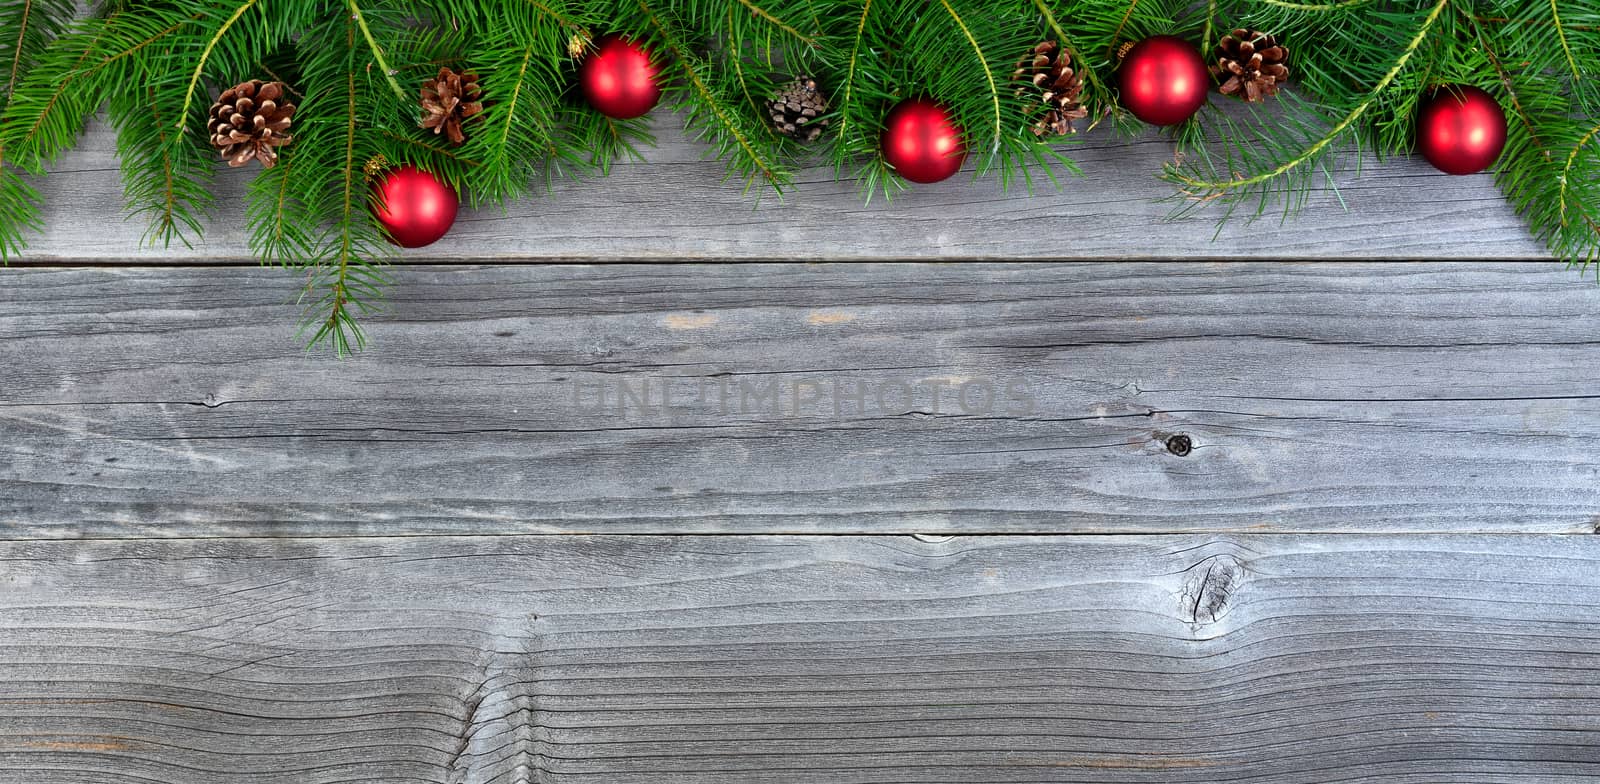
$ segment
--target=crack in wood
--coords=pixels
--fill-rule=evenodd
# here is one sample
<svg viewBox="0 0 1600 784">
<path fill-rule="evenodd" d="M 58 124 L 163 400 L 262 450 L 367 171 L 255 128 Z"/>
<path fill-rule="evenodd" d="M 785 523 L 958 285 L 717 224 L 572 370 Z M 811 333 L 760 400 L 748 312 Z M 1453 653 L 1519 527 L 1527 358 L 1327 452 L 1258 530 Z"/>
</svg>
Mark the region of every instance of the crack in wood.
<svg viewBox="0 0 1600 784">
<path fill-rule="evenodd" d="M 1186 571 L 1189 575 L 1182 593 L 1183 608 L 1186 621 L 1197 628 L 1216 623 L 1224 616 L 1235 594 L 1246 579 L 1246 565 L 1237 557 L 1227 554 L 1209 556 Z"/>
<path fill-rule="evenodd" d="M 513 784 L 542 784 L 542 753 L 538 746 L 540 717 L 537 702 L 538 678 L 538 614 L 529 612 L 524 617 L 510 621 L 511 628 L 499 630 L 485 647 L 486 658 L 480 666 L 482 676 L 471 693 L 462 699 L 461 726 L 451 755 L 445 767 L 447 784 L 478 784 L 482 782 L 507 781 Z"/>
<path fill-rule="evenodd" d="M 1206 536 L 966 537 L 942 546 L 895 537 L 670 536 L 330 538 L 8 543 L 0 554 L 0 781 L 57 784 L 138 780 L 176 784 L 358 782 L 480 784 L 920 781 L 935 784 L 1064 781 L 1183 784 L 1269 780 L 1276 784 L 1390 780 L 1418 770 L 1431 781 L 1600 781 L 1600 690 L 1591 683 L 1600 624 L 1600 540 L 1592 536 Z M 207 682 L 216 665 L 270 643 L 298 656 Z"/>
</svg>

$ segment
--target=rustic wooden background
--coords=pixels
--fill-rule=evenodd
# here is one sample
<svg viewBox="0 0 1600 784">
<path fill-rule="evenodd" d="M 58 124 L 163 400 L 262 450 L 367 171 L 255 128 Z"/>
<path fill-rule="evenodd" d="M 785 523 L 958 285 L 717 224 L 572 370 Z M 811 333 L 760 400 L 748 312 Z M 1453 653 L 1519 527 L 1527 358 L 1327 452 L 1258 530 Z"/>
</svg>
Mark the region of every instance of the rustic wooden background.
<svg viewBox="0 0 1600 784">
<path fill-rule="evenodd" d="M 397 268 L 389 312 L 368 322 L 375 347 L 351 361 L 305 352 L 294 333 L 296 277 L 249 263 L 236 204 L 226 199 L 203 246 L 140 250 L 140 226 L 121 222 L 110 137 L 96 129 L 47 183 L 50 227 L 0 292 L 0 782 L 33 784 L 435 782 L 443 784 L 1024 782 L 1557 783 L 1600 779 L 1600 338 L 1600 286 L 1545 256 L 1485 177 L 1445 178 L 1409 161 L 1371 162 L 1290 223 L 1171 222 L 1152 174 L 1172 151 L 1161 139 L 1086 139 L 1077 152 L 1087 172 L 1058 193 L 1002 194 L 993 182 L 954 181 L 868 205 L 819 169 L 785 199 L 753 206 L 664 121 L 662 147 L 606 180 L 564 184 L 505 213 L 466 214 L 451 237 Z M 833 410 L 827 396 L 793 405 L 797 390 L 904 384 L 914 392 Z M 961 383 L 1014 390 L 1027 405 L 960 406 Z M 616 405 L 620 389 L 674 389 L 673 405 Z"/>
</svg>

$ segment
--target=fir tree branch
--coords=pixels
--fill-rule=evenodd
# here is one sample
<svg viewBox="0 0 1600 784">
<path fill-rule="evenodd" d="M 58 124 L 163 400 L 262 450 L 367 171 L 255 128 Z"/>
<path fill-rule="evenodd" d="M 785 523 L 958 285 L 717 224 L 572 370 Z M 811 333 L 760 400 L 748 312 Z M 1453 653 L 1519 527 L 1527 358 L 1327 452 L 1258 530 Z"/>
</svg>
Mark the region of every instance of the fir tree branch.
<svg viewBox="0 0 1600 784">
<path fill-rule="evenodd" d="M 1535 232 L 1544 235 L 1550 246 L 1559 253 L 1570 253 L 1569 262 L 1576 262 L 1585 267 L 1600 251 L 1600 225 L 1592 216 L 1582 216 L 1585 225 L 1579 228 L 1579 236 L 1562 233 L 1571 227 L 1567 194 L 1571 171 L 1585 146 L 1600 129 L 1596 127 L 1587 132 L 1573 147 L 1560 174 L 1555 177 L 1557 190 L 1555 227 L 1549 225 L 1548 212 L 1539 203 L 1516 199 L 1520 213 L 1527 219 Z M 1534 166 L 1510 173 L 1504 161 L 1501 166 L 1501 185 L 1512 197 L 1519 191 L 1532 191 L 1540 185 L 1540 167 L 1553 162 L 1553 149 L 1541 133 L 1533 112 L 1519 91 L 1514 76 L 1504 63 L 1502 56 L 1489 41 L 1481 23 L 1468 15 L 1468 22 L 1472 27 L 1481 51 L 1495 71 L 1510 100 L 1512 112 L 1533 149 L 1532 159 Z M 1580 248 L 1586 248 L 1589 257 L 1579 260 Z"/>
<path fill-rule="evenodd" d="M 607 137 L 605 150 L 612 151 L 624 151 L 637 155 L 632 146 L 619 121 L 609 117 L 601 116 L 602 126 L 606 132 Z M 596 150 L 591 160 L 592 164 L 598 166 L 603 173 L 609 173 L 611 158 L 600 150 Z"/>
<path fill-rule="evenodd" d="M 147 88 L 150 116 L 160 144 L 156 148 L 160 157 L 160 171 L 162 179 L 161 196 L 158 208 L 159 212 L 157 219 L 153 222 L 145 237 L 146 242 L 152 244 L 157 235 L 169 242 L 175 236 L 182 236 L 178 233 L 175 217 L 175 211 L 178 200 L 175 186 L 174 165 L 167 143 L 154 87 Z"/>
<path fill-rule="evenodd" d="M 950 4 L 949 0 L 940 0 L 941 4 L 967 39 L 982 67 L 988 83 L 990 100 L 993 106 L 995 139 L 993 147 L 997 150 L 1004 136 L 1003 124 L 1004 118 L 1001 107 L 1000 90 L 996 82 L 989 58 L 965 21 Z"/>
<path fill-rule="evenodd" d="M 382 263 L 393 251 L 369 211 L 380 203 L 364 176 L 369 161 L 384 169 L 393 163 L 411 163 L 444 179 L 453 179 L 460 168 L 448 157 L 416 153 L 410 145 L 386 144 L 387 132 L 413 132 L 414 126 L 389 99 L 389 92 L 370 72 L 377 65 L 351 14 L 336 14 L 344 23 L 309 29 L 292 43 L 298 64 L 296 76 L 306 96 L 295 116 L 295 140 L 283 148 L 279 164 L 258 174 L 251 183 L 248 213 L 252 248 L 280 263 L 305 269 L 306 281 L 300 300 L 302 306 L 301 337 L 309 335 L 308 346 L 325 343 L 340 357 L 362 348 L 366 341 L 357 314 L 371 312 L 367 302 L 381 297 Z M 406 57 L 419 60 L 432 56 L 424 50 L 407 50 Z M 325 0 L 329 9 L 345 10 L 346 0 Z"/>
<path fill-rule="evenodd" d="M 760 105 L 751 90 L 746 75 L 742 56 L 737 52 L 733 52 L 728 59 L 733 69 L 736 81 L 747 103 L 752 106 Z M 727 7 L 727 28 L 730 32 L 734 29 L 736 6 L 730 3 Z M 781 140 L 773 123 L 763 123 L 762 127 L 770 138 L 776 142 Z"/>
<path fill-rule="evenodd" d="M 29 22 L 33 7 L 33 0 L 24 0 L 23 11 L 18 29 L 7 86 L 3 95 L 10 95 L 14 89 L 22 66 L 25 43 L 29 30 Z"/>
<path fill-rule="evenodd" d="M 1070 57 L 1077 67 L 1085 72 L 1083 77 L 1085 81 L 1094 80 L 1098 78 L 1092 69 L 1085 68 L 1083 58 L 1073 42 L 1072 38 L 1067 34 L 1047 4 L 1042 0 L 1032 0 L 1035 7 L 1040 13 L 1046 24 L 1054 34 L 1059 42 L 1061 47 L 1067 51 Z"/>
<path fill-rule="evenodd" d="M 174 23 L 141 41 L 133 46 L 106 57 L 89 72 L 96 73 L 120 60 L 138 55 L 147 47 L 175 33 L 188 23 L 199 20 L 203 18 L 201 14 L 196 13 L 183 20 Z M 107 19 L 108 23 L 115 17 Z"/>
<path fill-rule="evenodd" d="M 691 54 L 680 45 L 674 32 L 657 13 L 646 0 L 636 0 L 637 5 L 663 42 L 673 51 L 674 59 L 681 68 L 693 91 L 710 111 L 720 127 L 743 153 L 745 163 L 752 167 L 755 173 L 770 184 L 776 186 L 785 181 L 777 163 L 768 159 L 766 153 L 758 148 L 742 129 L 691 59 Z"/>
<path fill-rule="evenodd" d="M 593 29 L 633 35 L 675 62 L 667 89 L 693 132 L 747 182 L 785 183 L 792 145 L 768 124 L 761 108 L 779 68 L 818 73 L 838 99 L 832 116 L 836 173 L 860 177 L 869 193 L 902 185 L 881 157 L 877 130 L 886 106 L 916 91 L 938 98 L 969 132 L 968 143 L 994 149 L 975 168 L 998 171 L 1001 182 L 1062 157 L 1027 131 L 1030 99 L 1008 89 L 1011 58 L 1037 43 L 1040 16 L 1084 81 L 1083 103 L 1102 118 L 1114 106 L 1109 78 L 1124 39 L 1172 29 L 1199 41 L 1207 53 L 1235 18 L 1319 42 L 1297 52 L 1298 88 L 1279 97 L 1287 113 L 1249 135 L 1222 116 L 1227 161 L 1197 155 L 1167 172 L 1190 195 L 1203 199 L 1301 192 L 1345 139 L 1386 152 L 1409 150 L 1418 100 L 1433 82 L 1478 82 L 1496 92 L 1511 121 L 1508 145 L 1495 173 L 1509 200 L 1557 254 L 1600 260 L 1600 125 L 1594 125 L 1593 68 L 1600 46 L 1594 0 L 1204 0 L 938 0 L 636 0 L 532 0 L 108 0 L 110 16 L 71 23 L 70 0 L 0 0 L 0 134 L 0 257 L 19 247 L 21 228 L 38 224 L 37 196 L 21 178 L 72 145 L 93 108 L 109 104 L 131 209 L 152 218 L 151 236 L 171 238 L 196 229 L 216 161 L 193 126 L 211 83 L 260 71 L 297 86 L 296 140 L 274 168 L 254 174 L 246 209 L 256 253 L 310 273 L 304 329 L 342 354 L 365 343 L 356 319 L 379 293 L 381 261 L 393 252 L 368 212 L 375 199 L 361 175 L 362 163 L 379 157 L 427 170 L 474 200 L 499 201 L 523 193 L 535 174 L 608 167 L 613 155 L 633 152 L 646 123 L 615 122 L 564 98 L 570 86 L 571 45 Z M 483 73 L 484 109 L 462 147 L 450 147 L 416 130 L 411 76 L 444 64 Z"/>
<path fill-rule="evenodd" d="M 750 12 L 807 45 L 813 47 L 817 46 L 816 39 L 801 32 L 796 28 L 780 19 L 757 5 L 751 0 L 735 0 L 740 4 L 746 7 Z"/>
<path fill-rule="evenodd" d="M 560 24 L 574 30 L 583 30 L 585 26 L 569 15 L 555 10 L 540 0 L 526 0 L 540 12 L 554 19 Z"/>
<path fill-rule="evenodd" d="M 407 102 L 408 98 L 407 94 L 399 84 L 394 75 L 397 71 L 390 67 L 384 56 L 382 49 L 375 39 L 361 9 L 355 0 L 347 0 L 347 4 L 353 18 L 372 53 L 381 73 L 399 100 L 403 103 Z"/>
<path fill-rule="evenodd" d="M 362 261 L 357 258 L 354 230 L 357 213 L 356 173 L 361 167 L 356 154 L 358 96 L 355 65 L 348 59 L 355 45 L 356 29 L 352 18 L 347 20 L 345 42 L 346 52 L 343 64 L 344 115 L 342 121 L 343 146 L 339 168 L 335 209 L 337 213 L 335 229 L 338 236 L 331 262 L 332 276 L 328 284 L 328 294 L 320 301 L 327 309 L 327 314 L 310 340 L 311 345 L 330 339 L 336 355 L 342 357 L 350 353 L 353 336 L 357 350 L 365 346 L 364 334 L 348 310 L 353 300 L 351 290 L 351 269 Z M 307 291 L 320 285 L 319 264 L 308 270 Z"/>
<path fill-rule="evenodd" d="M 1132 19 L 1141 0 L 1128 0 L 1128 6 L 1121 19 L 1109 38 L 1108 43 L 1107 55 L 1108 59 L 1113 59 L 1117 53 L 1120 40 L 1123 32 Z"/>
<path fill-rule="evenodd" d="M 1483 53 L 1489 60 L 1498 78 L 1511 101 L 1514 116 L 1523 126 L 1530 139 L 1536 147 L 1545 148 L 1544 144 L 1540 139 L 1533 120 L 1523 106 L 1511 74 L 1504 66 L 1499 56 L 1486 38 L 1481 26 L 1473 22 L 1469 17 L 1468 22 L 1473 25 L 1474 34 Z"/>
<path fill-rule="evenodd" d="M 95 37 L 88 42 L 67 75 L 58 79 L 51 94 L 37 114 L 32 124 L 20 137 L 27 142 L 32 142 L 49 119 L 56 106 L 68 93 L 69 87 L 75 87 L 74 80 L 77 76 L 78 69 L 94 50 L 107 29 L 106 25 L 101 25 Z M 3 151 L 3 144 L 0 144 L 0 151 Z M 35 158 L 43 157 L 35 154 Z"/>
<path fill-rule="evenodd" d="M 1568 156 L 1559 179 L 1559 195 L 1558 200 L 1561 226 L 1565 227 L 1569 225 L 1569 202 L 1568 198 L 1570 178 L 1574 167 L 1584 147 L 1600 133 L 1600 125 L 1596 125 L 1587 131 L 1577 142 Z M 1590 226 L 1594 228 L 1594 223 L 1590 220 Z"/>
<path fill-rule="evenodd" d="M 88 115 L 103 98 L 102 84 L 75 82 L 76 72 L 104 33 L 104 20 L 96 17 L 74 21 L 77 6 L 69 0 L 25 0 L 21 4 L 0 2 L 0 21 L 9 40 L 10 30 L 17 29 L 4 91 L 0 91 L 0 263 L 24 247 L 23 232 L 41 229 L 39 194 L 19 173 L 44 174 L 45 165 L 73 144 Z M 57 105 L 68 106 L 67 116 L 56 119 Z"/>
<path fill-rule="evenodd" d="M 18 30 L 12 53 L 12 59 L 6 87 L 0 94 L 0 110 L 6 120 L 15 122 L 17 107 L 26 105 L 30 109 L 38 104 L 37 97 L 31 93 L 18 101 L 19 85 L 37 87 L 42 83 L 37 79 L 28 79 L 25 73 L 39 65 L 41 59 L 53 54 L 60 45 L 57 34 L 69 27 L 72 11 L 70 6 L 63 8 L 44 1 L 24 0 L 19 17 L 15 22 Z M 40 155 L 34 142 L 43 122 L 34 122 L 26 133 L 18 134 L 9 128 L 0 128 L 0 152 L 8 143 L 12 146 L 11 161 L 34 173 L 41 173 L 41 160 L 54 155 Z M 55 92 L 41 113 L 45 116 L 71 76 L 61 78 L 50 86 Z M 86 45 L 73 67 L 74 71 L 98 41 L 98 35 Z M 20 156 L 16 149 L 19 145 L 26 148 Z M 75 42 L 83 36 L 67 36 Z M 66 145 L 56 144 L 45 147 L 61 147 Z"/>
<path fill-rule="evenodd" d="M 38 215 L 37 205 L 39 197 L 36 191 L 12 169 L 0 164 L 0 197 L 0 229 L 0 263 L 6 262 L 13 256 L 21 253 L 24 246 L 22 235 L 24 231 L 37 231 L 43 227 Z"/>
<path fill-rule="evenodd" d="M 1105 116 L 1111 100 L 1109 89 L 1096 70 L 1091 67 L 1044 0 L 1032 0 L 1034 5 L 1071 59 L 1075 71 L 1084 82 L 1086 97 L 1085 103 L 1094 114 L 1090 122 L 1089 128 L 1095 128 Z M 1106 103 L 1097 107 L 1093 105 L 1096 100 Z"/>
<path fill-rule="evenodd" d="M 271 212 L 271 219 L 267 222 L 270 233 L 257 244 L 256 251 L 267 256 L 269 260 L 275 257 L 279 263 L 286 266 L 289 262 L 290 253 L 305 250 L 301 248 L 290 248 L 290 238 L 286 233 L 291 224 L 288 214 L 291 195 L 291 185 L 294 181 L 291 170 L 299 157 L 292 154 L 281 156 L 275 174 L 277 178 L 277 186 L 274 190 Z"/>
<path fill-rule="evenodd" d="M 851 107 L 854 89 L 856 83 L 861 50 L 869 16 L 872 8 L 873 0 L 863 0 L 861 13 L 853 40 L 844 81 L 844 90 L 839 115 L 839 138 L 848 140 L 847 130 L 851 113 L 845 110 Z"/>
<path fill-rule="evenodd" d="M 357 111 L 357 94 L 354 68 L 349 68 L 346 74 L 347 112 L 342 183 L 340 248 L 336 260 L 336 278 L 333 287 L 333 302 L 328 324 L 324 324 L 323 331 L 334 330 L 336 353 L 348 352 L 348 343 L 342 324 L 350 320 L 345 308 L 349 301 L 349 270 L 354 259 L 353 236 L 348 227 L 355 219 L 355 173 L 358 167 L 355 154 Z M 358 346 L 365 343 L 358 330 L 356 334 Z"/>
<path fill-rule="evenodd" d="M 176 138 L 180 139 L 184 137 L 193 97 L 206 66 L 213 52 L 221 40 L 237 21 L 256 4 L 259 0 L 244 0 L 209 40 L 201 52 L 188 83 L 177 123 L 178 133 Z"/>
<path fill-rule="evenodd" d="M 1442 13 L 1450 5 L 1450 0 L 1439 0 L 1422 23 L 1418 31 L 1389 70 L 1368 93 L 1365 98 L 1323 136 L 1294 157 L 1271 170 L 1254 176 L 1228 180 L 1207 180 L 1189 176 L 1169 165 L 1167 174 L 1184 185 L 1188 191 L 1217 193 L 1251 187 L 1273 180 L 1312 160 L 1325 148 L 1339 138 L 1375 104 L 1377 99 L 1401 72 L 1420 46 Z"/>
<path fill-rule="evenodd" d="M 193 114 L 195 92 L 202 89 L 198 81 L 208 71 L 237 71 L 241 63 L 255 60 L 248 52 L 265 46 L 277 33 L 257 36 L 258 30 L 239 26 L 251 8 L 262 9 L 255 0 L 246 5 L 193 11 L 191 15 L 214 23 L 194 25 L 189 18 L 130 11 L 112 29 L 112 55 L 104 60 L 93 80 L 106 93 L 111 123 L 117 128 L 117 147 L 129 212 L 151 218 L 143 241 L 170 244 L 174 238 L 188 245 L 190 236 L 202 233 L 202 218 L 213 198 L 209 188 L 214 168 L 209 149 L 187 130 L 193 117 L 175 118 L 180 113 Z M 207 41 L 206 64 L 191 72 L 188 52 L 203 49 L 198 42 Z M 151 41 L 169 35 L 177 37 L 174 46 L 155 46 Z M 168 85 L 179 84 L 188 75 L 192 90 L 176 91 Z M 144 83 L 155 88 L 142 93 L 125 87 Z M 167 28 L 150 33 L 154 26 L 164 23 Z M 289 20 L 269 19 L 269 24 Z"/>
<path fill-rule="evenodd" d="M 1376 0 L 1341 0 L 1337 2 L 1321 4 L 1310 4 L 1295 2 L 1291 0 L 1258 0 L 1268 5 L 1294 11 L 1317 13 L 1328 13 L 1342 11 L 1374 2 Z"/>
<path fill-rule="evenodd" d="M 1515 20 L 1501 16 L 1472 16 L 1473 20 L 1480 23 L 1505 24 L 1510 24 L 1514 22 L 1521 24 L 1530 24 L 1542 26 L 1551 26 L 1555 22 L 1542 20 Z M 1600 31 L 1600 25 L 1563 24 L 1565 30 L 1584 32 L 1593 32 Z"/>
<path fill-rule="evenodd" d="M 1558 5 L 1558 0 L 1550 0 L 1551 11 L 1553 24 L 1561 44 L 1562 50 L 1574 79 L 1581 81 L 1583 77 L 1574 58 L 1567 35 L 1563 27 Z"/>
<path fill-rule="evenodd" d="M 458 162 L 467 167 L 482 167 L 483 162 L 460 154 L 453 149 L 434 144 L 388 130 L 379 129 L 378 134 L 398 144 L 424 150 L 430 155 L 448 159 Z"/>
<path fill-rule="evenodd" d="M 499 149 L 504 149 L 509 142 L 513 130 L 513 125 L 517 117 L 516 108 L 525 84 L 526 75 L 533 56 L 534 50 L 531 45 L 523 49 L 519 62 L 517 74 L 512 87 L 510 95 L 506 99 L 507 107 L 504 113 L 505 120 L 498 132 L 498 141 L 494 146 Z"/>
<path fill-rule="evenodd" d="M 291 81 L 287 79 L 266 65 L 261 63 L 257 63 L 256 67 L 272 81 L 280 83 L 283 87 L 283 89 L 295 98 L 302 101 L 305 99 L 305 95 L 295 88 Z"/>
</svg>

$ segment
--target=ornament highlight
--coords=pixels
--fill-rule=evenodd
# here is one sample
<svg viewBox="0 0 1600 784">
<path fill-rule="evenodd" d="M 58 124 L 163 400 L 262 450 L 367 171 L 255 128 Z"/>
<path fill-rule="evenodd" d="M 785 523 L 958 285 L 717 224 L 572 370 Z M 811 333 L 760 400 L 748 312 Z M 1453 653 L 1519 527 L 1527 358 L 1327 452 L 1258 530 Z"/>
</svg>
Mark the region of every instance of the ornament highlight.
<svg viewBox="0 0 1600 784">
<path fill-rule="evenodd" d="M 1142 40 L 1128 49 L 1118 70 L 1121 103 L 1143 122 L 1160 126 L 1174 125 L 1190 119 L 1206 101 L 1211 81 L 1210 73 L 1197 47 L 1185 40 L 1172 36 L 1157 36 Z"/>
<path fill-rule="evenodd" d="M 640 117 L 656 106 L 662 94 L 658 69 L 651 60 L 651 51 L 619 36 L 609 35 L 598 39 L 593 50 L 579 67 L 579 83 L 584 96 L 589 104 L 606 116 L 620 120 Z"/>
<path fill-rule="evenodd" d="M 918 98 L 902 101 L 889 111 L 881 138 L 881 151 L 884 158 L 901 177 L 916 183 L 933 183 L 949 178 L 961 169 L 967 151 L 962 137 L 963 133 L 946 108 L 931 100 Z"/>
<path fill-rule="evenodd" d="M 459 200 L 454 189 L 431 174 L 408 164 L 380 174 L 373 184 L 376 199 L 373 205 L 374 216 L 383 227 L 393 243 L 405 248 L 416 248 L 429 245 L 441 238 L 449 231 L 457 215 Z"/>
<path fill-rule="evenodd" d="M 1416 149 L 1436 168 L 1445 173 L 1463 175 L 1481 172 L 1492 166 L 1503 151 L 1507 135 L 1507 124 L 1503 110 L 1496 99 L 1486 91 L 1472 86 L 1452 85 L 1439 88 L 1424 104 L 1418 114 Z"/>
</svg>

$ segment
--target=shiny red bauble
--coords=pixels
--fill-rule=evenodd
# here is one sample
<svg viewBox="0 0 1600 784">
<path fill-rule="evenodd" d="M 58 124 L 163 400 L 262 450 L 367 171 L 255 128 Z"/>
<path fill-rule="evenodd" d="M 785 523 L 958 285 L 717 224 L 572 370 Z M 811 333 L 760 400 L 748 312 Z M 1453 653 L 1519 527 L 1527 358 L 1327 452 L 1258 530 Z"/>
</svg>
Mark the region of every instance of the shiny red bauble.
<svg viewBox="0 0 1600 784">
<path fill-rule="evenodd" d="M 963 133 L 946 108 L 928 99 L 908 99 L 896 105 L 887 116 L 881 138 L 881 150 L 884 158 L 902 178 L 918 183 L 933 183 L 949 178 L 960 170 L 966 155 Z"/>
<path fill-rule="evenodd" d="M 1159 126 L 1176 125 L 1194 116 L 1206 101 L 1211 82 L 1211 77 L 1198 49 L 1188 41 L 1172 36 L 1157 36 L 1142 40 L 1129 48 L 1123 58 L 1118 71 L 1121 103 L 1142 121 Z"/>
<path fill-rule="evenodd" d="M 632 119 L 644 115 L 657 105 L 663 92 L 659 83 L 659 70 L 651 60 L 651 52 L 646 48 L 618 36 L 601 37 L 595 44 L 595 48 L 579 66 L 579 85 L 588 103 L 603 114 L 614 119 Z"/>
<path fill-rule="evenodd" d="M 408 164 L 383 173 L 373 184 L 376 196 L 373 214 L 386 231 L 391 241 L 405 248 L 416 248 L 431 244 L 445 235 L 452 226 L 457 214 L 459 203 L 455 189 L 431 174 Z"/>
<path fill-rule="evenodd" d="M 1439 89 L 1425 102 L 1418 115 L 1417 148 L 1428 161 L 1439 170 L 1451 174 L 1462 175 L 1480 172 L 1492 166 L 1504 149 L 1507 133 L 1507 122 L 1502 108 L 1493 96 L 1481 89 L 1469 86 L 1447 86 Z"/>
</svg>

